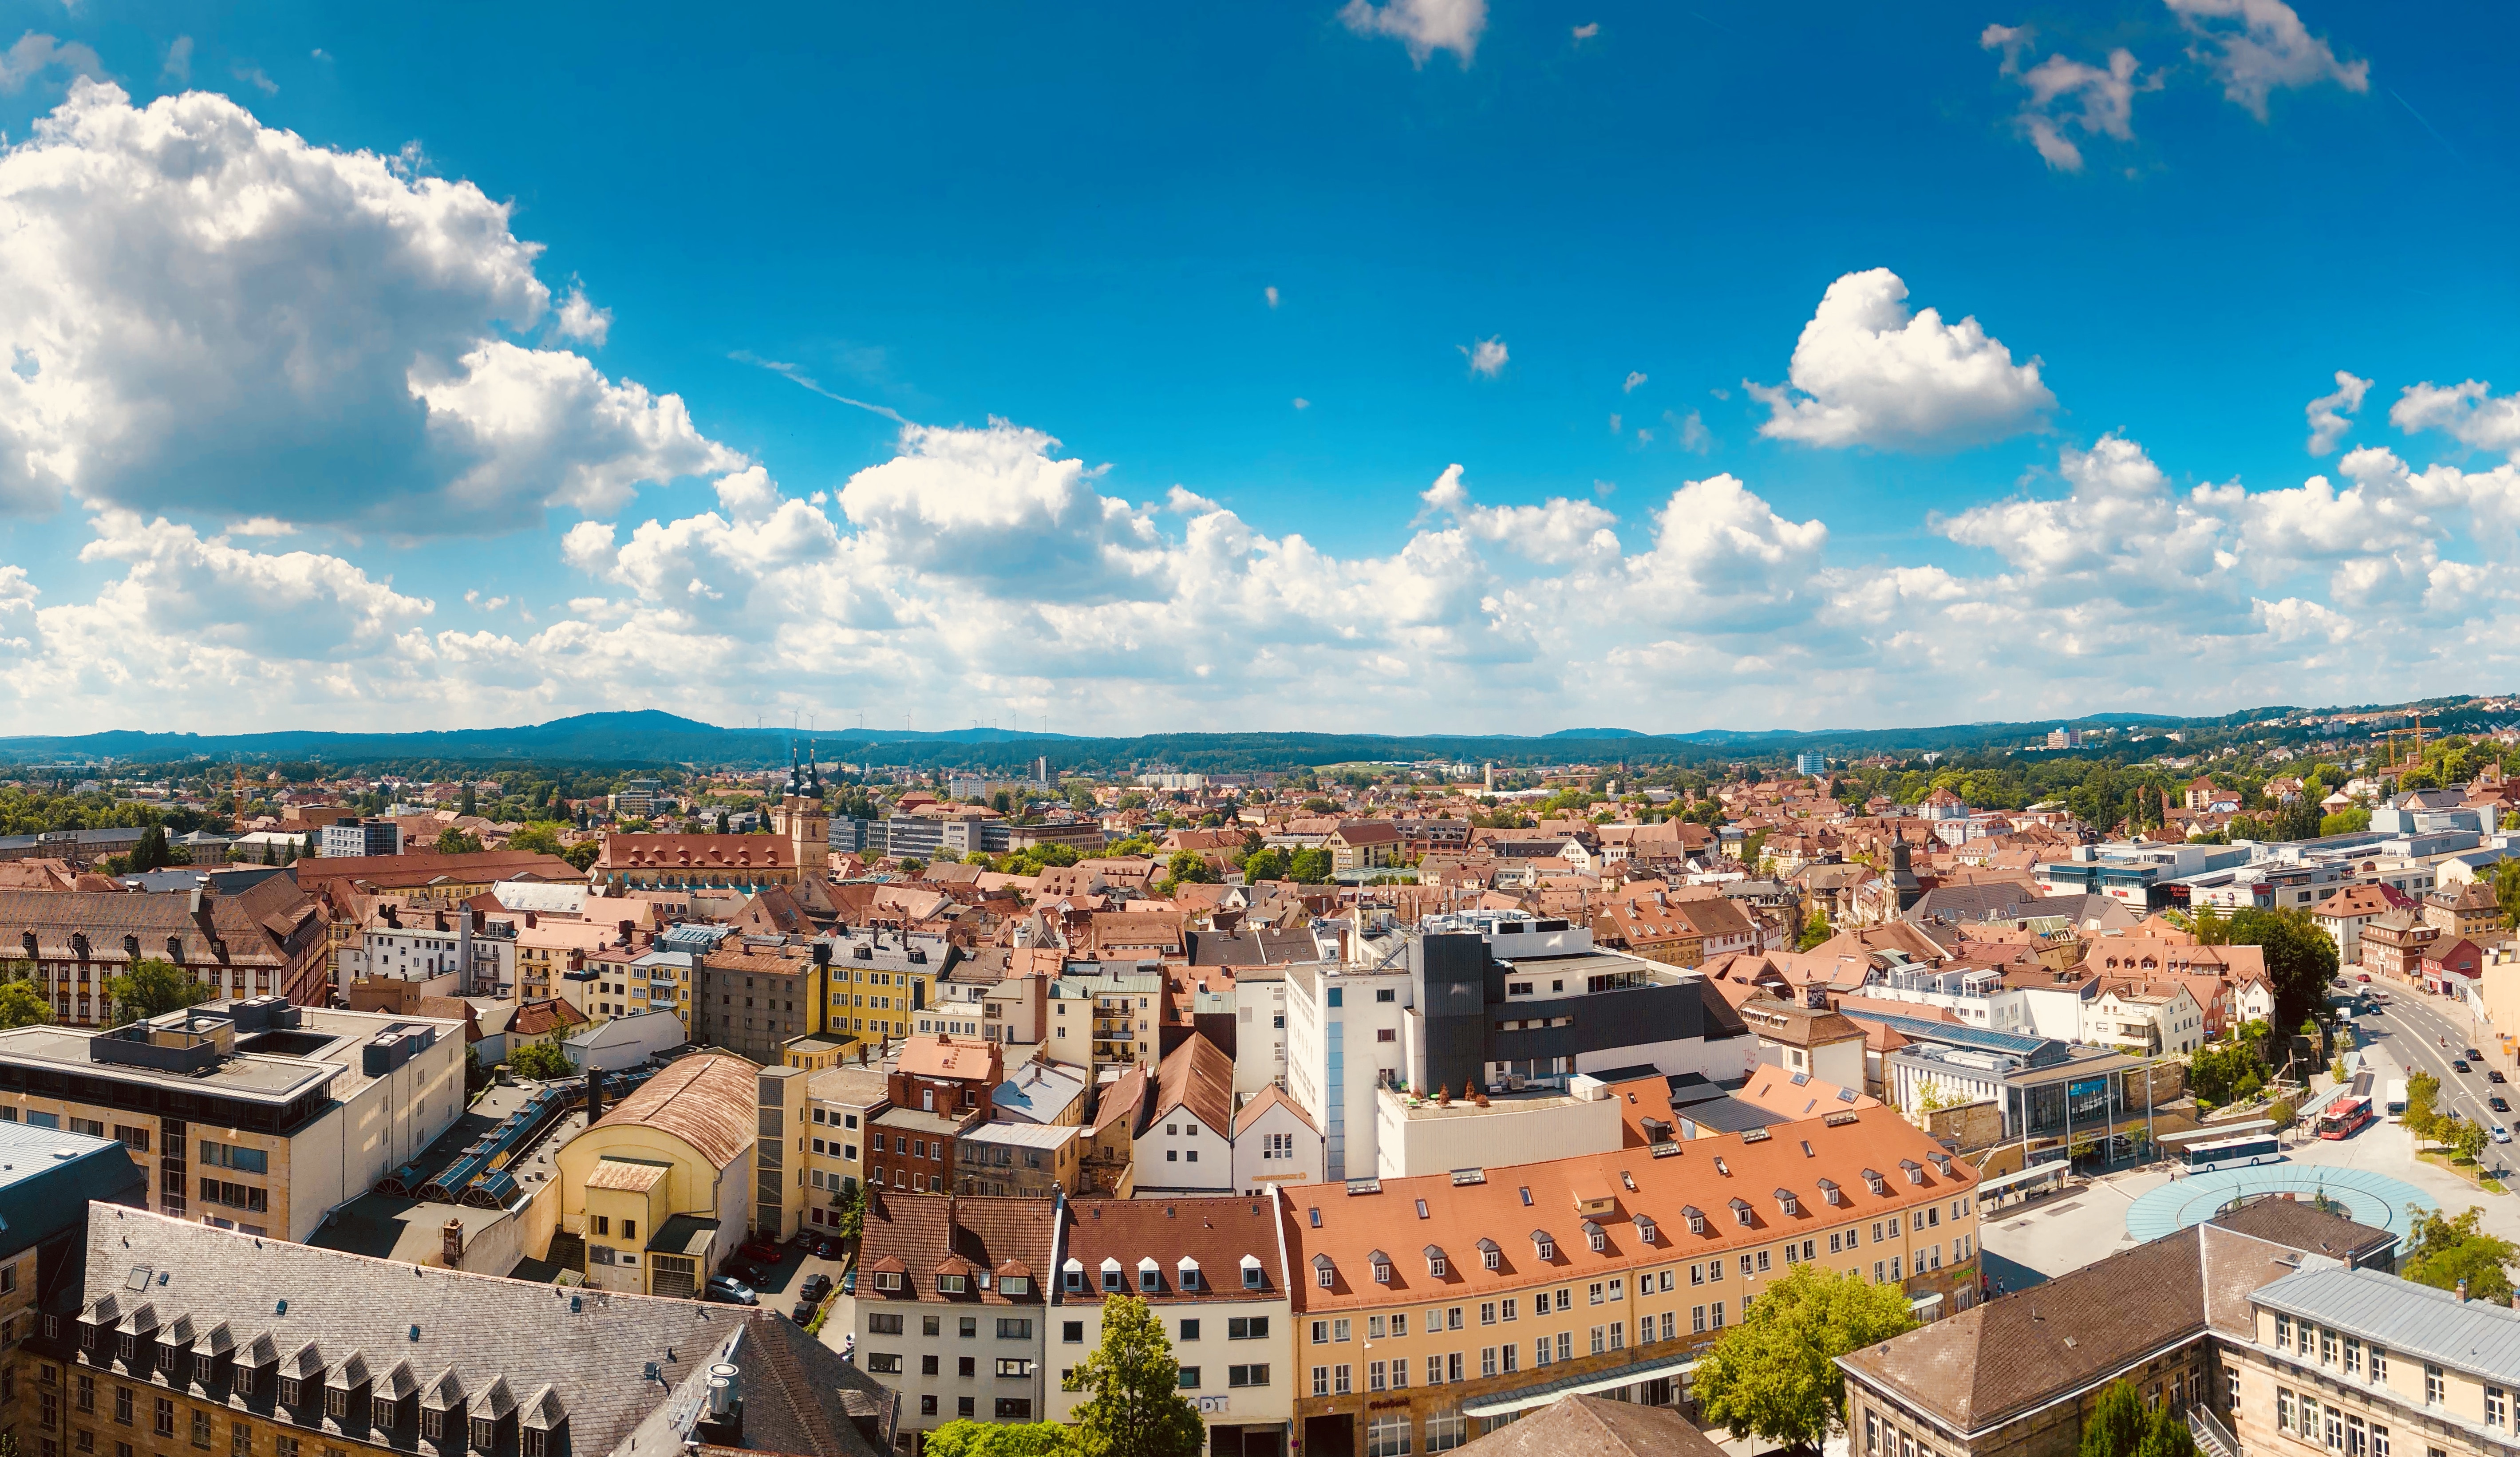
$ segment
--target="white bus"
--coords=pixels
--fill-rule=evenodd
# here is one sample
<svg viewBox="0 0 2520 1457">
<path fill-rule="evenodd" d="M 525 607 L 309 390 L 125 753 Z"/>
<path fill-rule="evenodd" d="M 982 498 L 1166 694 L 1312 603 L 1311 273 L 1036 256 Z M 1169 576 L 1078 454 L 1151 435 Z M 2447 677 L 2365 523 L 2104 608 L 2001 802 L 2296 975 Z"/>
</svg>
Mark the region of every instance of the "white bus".
<svg viewBox="0 0 2520 1457">
<path fill-rule="evenodd" d="M 2391 1079 L 2388 1085 L 2384 1110 L 2389 1121 L 2399 1121 L 2407 1111 L 2408 1097 L 2408 1080 L 2404 1078 Z"/>
</svg>

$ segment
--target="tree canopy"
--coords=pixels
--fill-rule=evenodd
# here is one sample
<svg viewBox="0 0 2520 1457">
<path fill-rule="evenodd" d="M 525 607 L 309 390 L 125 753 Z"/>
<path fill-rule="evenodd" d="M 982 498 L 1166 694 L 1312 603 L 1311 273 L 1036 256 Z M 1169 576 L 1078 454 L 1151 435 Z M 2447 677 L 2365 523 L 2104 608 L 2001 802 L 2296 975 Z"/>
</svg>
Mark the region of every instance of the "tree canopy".
<svg viewBox="0 0 2520 1457">
<path fill-rule="evenodd" d="M 53 1016 L 53 1008 L 29 982 L 20 979 L 12 979 L 0 983 L 0 1029 L 13 1028 L 49 1023 Z"/>
<path fill-rule="evenodd" d="M 537 1081 L 552 1080 L 572 1076 L 576 1070 L 564 1051 L 554 1041 L 527 1042 L 511 1050 L 506 1062 L 517 1076 Z"/>
<path fill-rule="evenodd" d="M 1098 1348 L 1064 1376 L 1063 1390 L 1094 1393 L 1076 1409 L 1079 1444 L 1088 1457 L 1198 1457 L 1205 1445 L 1205 1426 L 1195 1406 L 1179 1392 L 1179 1369 L 1162 1326 L 1143 1299 L 1112 1294 L 1103 1299 L 1102 1340 Z"/>
<path fill-rule="evenodd" d="M 123 1022 L 156 1017 L 205 1001 L 212 995 L 211 990 L 171 962 L 157 958 L 145 958 L 132 964 L 128 972 L 108 979 L 108 992 Z"/>
<path fill-rule="evenodd" d="M 927 1434 L 922 1449 L 931 1457 L 1072 1457 L 1082 1451 L 1075 1429 L 1054 1422 L 1012 1424 L 957 1419 Z"/>
<path fill-rule="evenodd" d="M 1737 1440 L 1753 1434 L 1802 1451 L 1817 1452 L 1844 1409 L 1844 1384 L 1834 1359 L 1856 1348 L 1895 1337 L 1916 1325 L 1901 1285 L 1868 1283 L 1859 1274 L 1795 1263 L 1702 1357 L 1695 1380 L 1707 1421 L 1727 1426 Z"/>
<path fill-rule="evenodd" d="M 2410 1206 L 2411 1237 L 2399 1272 L 2405 1279 L 2441 1289 L 2455 1289 L 2463 1279 L 2471 1298 L 2506 1305 L 2514 1289 L 2506 1270 L 2518 1252 L 2512 1243 L 2481 1231 L 2481 1209 L 2472 1206 L 2455 1217 Z"/>
</svg>

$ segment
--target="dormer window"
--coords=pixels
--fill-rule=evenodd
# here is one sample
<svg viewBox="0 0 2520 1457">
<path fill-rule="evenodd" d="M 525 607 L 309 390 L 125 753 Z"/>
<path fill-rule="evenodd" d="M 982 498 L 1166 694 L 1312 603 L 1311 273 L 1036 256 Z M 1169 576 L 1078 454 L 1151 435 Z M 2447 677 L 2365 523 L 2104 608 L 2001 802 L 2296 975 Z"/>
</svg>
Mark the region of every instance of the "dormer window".
<svg viewBox="0 0 2520 1457">
<path fill-rule="evenodd" d="M 1322 1289 L 1330 1289 L 1334 1288 L 1335 1272 L 1334 1262 L 1327 1254 L 1317 1254 L 1314 1258 L 1317 1286 Z"/>
<path fill-rule="evenodd" d="M 947 1274 L 938 1277 L 937 1286 L 939 1294 L 954 1295 L 966 1294 L 968 1287 L 967 1277 L 961 1274 Z"/>
<path fill-rule="evenodd" d="M 1642 1214 L 1634 1217 L 1634 1223 L 1642 1243 L 1650 1246 L 1656 1242 L 1656 1227 L 1654 1221 Z"/>
<path fill-rule="evenodd" d="M 491 1451 L 495 1440 L 496 1423 L 488 1417 L 474 1416 L 468 1424 L 470 1445 L 473 1451 L 484 1453 Z"/>
<path fill-rule="evenodd" d="M 1596 1252 L 1606 1251 L 1606 1233 L 1599 1225 L 1587 1219 L 1583 1224 L 1583 1229 L 1589 1248 Z"/>
<path fill-rule="evenodd" d="M 1833 1207 L 1842 1206 L 1844 1202 L 1841 1187 L 1832 1180 L 1822 1178 L 1818 1181 L 1818 1186 L 1824 1204 Z"/>
<path fill-rule="evenodd" d="M 1375 1283 L 1385 1285 L 1391 1284 L 1392 1278 L 1392 1264 L 1389 1256 L 1378 1249 L 1370 1252 L 1368 1257 Z"/>
<path fill-rule="evenodd" d="M 279 1382 L 278 1400 L 280 1405 L 293 1408 L 300 1404 L 303 1394 L 303 1382 L 297 1377 L 282 1377 Z"/>
<path fill-rule="evenodd" d="M 1100 1266 L 1102 1281 L 1102 1287 L 1104 1292 L 1120 1292 L 1124 1290 L 1124 1272 L 1116 1258 L 1106 1257 Z"/>
<path fill-rule="evenodd" d="M 878 1292 L 897 1293 L 902 1290 L 902 1277 L 899 1272 L 887 1271 L 878 1271 L 875 1278 L 875 1287 Z"/>
<path fill-rule="evenodd" d="M 1199 1268 L 1194 1258 L 1184 1256 L 1177 1263 L 1177 1280 L 1180 1289 L 1185 1292 L 1192 1292 L 1199 1289 Z"/>
<path fill-rule="evenodd" d="M 1062 1265 L 1062 1285 L 1065 1290 L 1071 1292 L 1082 1292 L 1085 1288 L 1085 1272 L 1081 1262 L 1071 1257 Z"/>
<path fill-rule="evenodd" d="M 1753 1223 L 1753 1208 L 1747 1202 L 1736 1197 L 1730 1201 L 1730 1207 L 1735 1217 L 1737 1224 L 1746 1227 Z"/>
<path fill-rule="evenodd" d="M 999 1289 L 1001 1294 L 1011 1298 L 1028 1296 L 1030 1282 L 1028 1277 L 1010 1275 L 999 1277 Z"/>
<path fill-rule="evenodd" d="M 1774 1194 L 1782 1213 L 1788 1216 L 1797 1215 L 1799 1211 L 1798 1205 L 1798 1197 L 1790 1190 L 1779 1188 Z"/>
<path fill-rule="evenodd" d="M 1429 1276 L 1433 1278 L 1443 1278 L 1447 1275 L 1448 1267 L 1446 1256 L 1441 1249 L 1430 1245 L 1422 1252 L 1427 1263 Z"/>
<path fill-rule="evenodd" d="M 1705 1232 L 1705 1213 L 1694 1205 L 1685 1206 L 1682 1214 L 1692 1235 L 1702 1236 Z"/>
<path fill-rule="evenodd" d="M 1884 1175 L 1874 1169 L 1868 1167 L 1862 1170 L 1862 1176 L 1873 1196 L 1882 1196 L 1886 1194 L 1886 1180 Z"/>
<path fill-rule="evenodd" d="M 1139 1280 L 1139 1288 L 1142 1293 L 1155 1293 L 1161 1290 L 1160 1267 L 1149 1256 L 1141 1260 L 1138 1268 Z"/>
<path fill-rule="evenodd" d="M 1243 1288 L 1247 1290 L 1257 1290 L 1264 1288 L 1264 1268 L 1257 1257 L 1245 1254 L 1239 1264 Z"/>
<path fill-rule="evenodd" d="M 1501 1269 L 1501 1247 L 1491 1240 L 1484 1238 L 1478 1241 L 1483 1268 L 1492 1271 Z"/>
<path fill-rule="evenodd" d="M 1534 1245 L 1537 1258 L 1545 1262 L 1553 1261 L 1555 1257 L 1555 1245 L 1552 1237 L 1548 1232 L 1535 1230 L 1530 1237 Z"/>
<path fill-rule="evenodd" d="M 1923 1181 L 1923 1169 L 1921 1164 L 1912 1160 L 1902 1160 L 1899 1166 L 1912 1185 L 1921 1185 Z"/>
<path fill-rule="evenodd" d="M 350 1392 L 342 1388 L 327 1388 L 325 1406 L 327 1416 L 336 1420 L 344 1420 L 348 1417 Z"/>
</svg>

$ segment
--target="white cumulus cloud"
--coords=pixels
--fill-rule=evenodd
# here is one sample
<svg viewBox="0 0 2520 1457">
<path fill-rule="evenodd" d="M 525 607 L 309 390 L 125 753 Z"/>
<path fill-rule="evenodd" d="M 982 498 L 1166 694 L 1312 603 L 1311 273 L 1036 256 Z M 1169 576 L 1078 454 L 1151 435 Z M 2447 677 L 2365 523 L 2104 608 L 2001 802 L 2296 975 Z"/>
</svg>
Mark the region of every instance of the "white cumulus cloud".
<svg viewBox="0 0 2520 1457">
<path fill-rule="evenodd" d="M 2317 456 L 2331 453 L 2351 428 L 2353 415 L 2360 409 L 2365 393 L 2374 382 L 2339 369 L 2334 376 L 2336 390 L 2308 402 L 2306 413 L 2311 432 L 2307 447 L 2310 454 Z"/>
<path fill-rule="evenodd" d="M 1832 283 L 1799 339 L 1789 365 L 1787 387 L 1744 386 L 1773 412 L 1760 431 L 1770 437 L 1834 447 L 1865 445 L 1895 449 L 1935 449 L 1973 445 L 2037 429 L 2056 401 L 2040 377 L 2038 358 L 2015 364 L 2010 351 L 1969 316 L 1949 325 L 1933 307 L 1910 313 L 1906 283 L 1886 268 L 1845 275 Z"/>
<path fill-rule="evenodd" d="M 2092 135 L 2131 142 L 2133 99 L 2137 91 L 2159 85 L 2158 77 L 2140 80 L 2136 56 L 2124 47 L 2110 51 L 2105 68 L 2076 61 L 2058 53 L 2025 70 L 2019 64 L 2036 43 L 2032 27 L 1989 24 L 1980 35 L 1981 47 L 2002 53 L 2000 73 L 2016 81 L 2026 92 L 2013 125 L 2034 147 L 2052 170 L 2081 171 L 2086 161 L 2079 146 L 2067 135 L 2068 127 Z"/>
<path fill-rule="evenodd" d="M 1388 36 L 1402 40 L 1415 65 L 1422 67 L 1436 50 L 1452 50 L 1464 69 L 1470 65 L 1487 18 L 1486 0 L 1386 0 L 1378 5 L 1370 0 L 1349 0 L 1337 14 L 1344 24 L 1357 34 Z"/>
<path fill-rule="evenodd" d="M 1491 379 L 1500 374 L 1508 362 L 1508 348 L 1500 336 L 1477 341 L 1470 345 L 1457 346 L 1468 362 L 1471 372 Z"/>
<path fill-rule="evenodd" d="M 508 337 L 541 323 L 552 296 L 534 273 L 539 248 L 512 234 L 508 209 L 469 183 L 420 175 L 407 159 L 315 147 L 214 94 L 184 93 L 135 108 L 116 86 L 81 80 L 26 142 L 0 154 L 0 321 L 21 367 L 0 374 L 0 510 L 48 511 L 68 493 L 146 511 L 184 509 L 309 523 L 386 524 L 398 534 L 502 530 L 532 524 L 546 504 L 608 510 L 638 483 L 737 468 L 740 458 L 699 434 L 680 398 L 603 377 L 575 353 L 523 347 Z M 562 329 L 601 330 L 583 299 Z"/>
<path fill-rule="evenodd" d="M 2350 92 L 2368 91 L 2368 61 L 2340 62 L 2327 41 L 2312 34 L 2294 10 L 2282 0 L 2166 0 L 2168 7 L 2194 39 L 2188 55 L 2211 68 L 2227 98 L 2266 121 L 2270 94 L 2276 89 L 2299 89 L 2332 81 Z"/>
<path fill-rule="evenodd" d="M 2438 429 L 2468 447 L 2507 452 L 2520 460 L 2520 394 L 2494 396 L 2488 382 L 2469 380 L 2452 387 L 2437 387 L 2427 382 L 2406 387 L 2389 412 L 2391 423 L 2408 433 Z"/>
</svg>

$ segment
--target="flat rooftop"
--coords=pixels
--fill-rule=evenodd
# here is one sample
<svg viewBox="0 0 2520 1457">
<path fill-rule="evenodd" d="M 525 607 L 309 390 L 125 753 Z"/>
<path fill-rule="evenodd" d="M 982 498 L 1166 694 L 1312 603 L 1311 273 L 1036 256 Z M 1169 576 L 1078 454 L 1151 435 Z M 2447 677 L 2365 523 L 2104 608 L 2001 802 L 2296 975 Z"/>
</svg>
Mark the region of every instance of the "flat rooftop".
<svg viewBox="0 0 2520 1457">
<path fill-rule="evenodd" d="M 221 1060 L 207 1074 L 196 1076 L 135 1065 L 102 1063 L 90 1058 L 89 1045 L 97 1031 L 43 1025 L 0 1031 L 0 1060 L 52 1068 L 80 1075 L 284 1103 L 353 1070 L 346 1062 L 245 1052 Z M 344 1036 L 339 1041 L 356 1048 L 365 1036 Z"/>
<path fill-rule="evenodd" d="M 1386 1086 L 1376 1089 L 1380 1100 L 1400 1110 L 1409 1120 L 1425 1120 L 1473 1117 L 1513 1113 L 1535 1113 L 1558 1106 L 1595 1102 L 1612 1110 L 1612 1118 L 1617 1117 L 1615 1107 L 1609 1099 L 1579 1099 L 1565 1092 L 1549 1088 L 1529 1088 L 1519 1092 L 1489 1093 L 1487 1108 L 1457 1098 L 1442 1107 L 1429 1098 L 1411 1106 L 1409 1096 Z"/>
<path fill-rule="evenodd" d="M 372 1080 L 364 1070 L 363 1047 L 380 1033 L 396 1026 L 431 1026 L 440 1040 L 462 1036 L 463 1024 L 449 1019 L 299 1007 L 298 1026 L 236 1032 L 235 1051 L 199 1075 L 133 1063 L 100 1061 L 90 1055 L 90 1042 L 106 1034 L 104 1029 L 38 1025 L 0 1031 L 0 1062 L 206 1095 L 284 1104 L 329 1085 L 333 1097 L 346 1100 Z M 194 1010 L 207 1017 L 225 1017 L 221 1003 L 205 1003 Z"/>
</svg>

